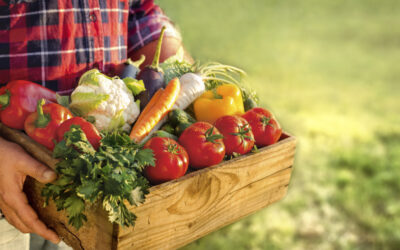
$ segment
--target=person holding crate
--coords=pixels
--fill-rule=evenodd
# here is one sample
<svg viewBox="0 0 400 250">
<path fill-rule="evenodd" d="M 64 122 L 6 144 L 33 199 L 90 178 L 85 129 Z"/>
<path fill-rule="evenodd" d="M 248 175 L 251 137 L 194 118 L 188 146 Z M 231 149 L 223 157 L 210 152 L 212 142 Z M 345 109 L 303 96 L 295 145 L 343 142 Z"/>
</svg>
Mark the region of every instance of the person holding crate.
<svg viewBox="0 0 400 250">
<path fill-rule="evenodd" d="M 152 0 L 74 0 L 70 1 L 52 0 L 0 0 L 0 84 L 4 84 L 12 80 L 27 80 L 36 82 L 63 95 L 70 94 L 76 85 L 81 74 L 92 68 L 96 68 L 111 75 L 118 73 L 119 67 L 127 58 L 138 59 L 142 54 L 146 56 L 145 65 L 151 61 L 162 26 L 167 26 L 162 47 L 161 61 L 175 54 L 182 45 L 180 34 L 169 19 Z M 60 242 L 59 237 L 40 220 L 35 212 L 29 205 L 27 198 L 22 189 L 27 175 L 43 183 L 49 183 L 57 178 L 56 173 L 30 156 L 19 146 L 0 137 L 0 249 L 27 249 L 29 245 L 29 235 L 18 234 L 16 230 L 26 234 L 34 233 L 56 244 Z"/>
</svg>

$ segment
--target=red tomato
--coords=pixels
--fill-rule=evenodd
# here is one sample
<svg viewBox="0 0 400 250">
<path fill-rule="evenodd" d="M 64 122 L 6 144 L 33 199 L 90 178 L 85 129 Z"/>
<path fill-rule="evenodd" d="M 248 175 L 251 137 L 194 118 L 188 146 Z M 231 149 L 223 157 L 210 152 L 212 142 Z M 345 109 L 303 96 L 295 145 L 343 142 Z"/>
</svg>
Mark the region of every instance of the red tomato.
<svg viewBox="0 0 400 250">
<path fill-rule="evenodd" d="M 59 142 L 64 139 L 64 134 L 68 131 L 69 131 L 71 126 L 74 125 L 79 125 L 85 134 L 88 140 L 91 144 L 96 150 L 99 148 L 100 144 L 101 137 L 96 127 L 91 123 L 80 117 L 74 117 L 65 121 L 58 127 L 56 132 L 57 134 L 57 141 Z"/>
<path fill-rule="evenodd" d="M 227 155 L 231 155 L 234 153 L 245 154 L 252 150 L 255 140 L 249 124 L 245 119 L 239 116 L 233 116 L 227 115 L 229 116 L 224 116 L 217 119 L 215 123 L 215 127 L 221 132 L 224 137 L 223 141 L 225 146 L 226 152 Z"/>
<path fill-rule="evenodd" d="M 190 161 L 190 165 L 194 168 L 203 168 L 220 163 L 223 159 L 225 155 L 225 147 L 222 139 L 223 137 L 215 127 L 209 123 L 205 122 L 197 122 L 186 128 L 179 138 L 179 143 L 187 150 L 189 157 Z"/>
<path fill-rule="evenodd" d="M 258 107 L 247 111 L 242 117 L 246 119 L 249 123 L 253 132 L 255 140 L 255 144 L 259 147 L 270 145 L 276 143 L 279 139 L 282 133 L 282 130 L 279 124 L 273 116 L 269 111 L 263 108 Z"/>
<path fill-rule="evenodd" d="M 185 149 L 174 140 L 169 138 L 163 137 L 154 137 L 145 143 L 144 148 L 148 148 L 153 150 L 155 159 L 156 159 L 155 166 L 148 166 L 144 169 L 146 178 L 153 184 L 157 184 L 171 180 L 176 179 L 184 175 L 188 168 L 189 162 L 189 158 L 187 153 Z"/>
</svg>

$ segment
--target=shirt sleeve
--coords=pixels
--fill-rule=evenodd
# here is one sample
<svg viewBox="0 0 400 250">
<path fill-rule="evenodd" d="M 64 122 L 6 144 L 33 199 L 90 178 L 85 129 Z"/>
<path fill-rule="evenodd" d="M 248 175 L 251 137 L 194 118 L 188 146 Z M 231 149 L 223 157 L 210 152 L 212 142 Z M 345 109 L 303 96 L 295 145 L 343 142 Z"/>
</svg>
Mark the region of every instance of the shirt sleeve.
<svg viewBox="0 0 400 250">
<path fill-rule="evenodd" d="M 128 27 L 128 56 L 130 57 L 133 52 L 139 49 L 149 43 L 159 38 L 160 32 L 162 27 L 165 26 L 167 27 L 163 36 L 174 37 L 181 40 L 181 36 L 179 31 L 176 28 L 171 20 L 166 16 L 158 5 L 154 4 L 154 0 L 138 0 L 132 2 L 129 12 Z"/>
</svg>

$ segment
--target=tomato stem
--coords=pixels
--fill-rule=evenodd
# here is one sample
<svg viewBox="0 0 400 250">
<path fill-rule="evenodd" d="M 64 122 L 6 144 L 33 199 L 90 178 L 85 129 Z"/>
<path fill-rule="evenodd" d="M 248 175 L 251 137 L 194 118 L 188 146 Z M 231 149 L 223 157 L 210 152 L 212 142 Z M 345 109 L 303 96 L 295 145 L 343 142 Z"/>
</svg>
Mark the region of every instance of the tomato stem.
<svg viewBox="0 0 400 250">
<path fill-rule="evenodd" d="M 235 136 L 239 136 L 243 142 L 246 139 L 250 140 L 254 139 L 250 136 L 246 134 L 249 133 L 251 130 L 251 126 L 250 128 L 249 124 L 246 124 L 242 126 L 238 126 L 238 128 L 239 132 L 235 133 L 230 133 Z"/>
<path fill-rule="evenodd" d="M 275 128 L 273 124 L 270 123 L 270 122 L 272 118 L 264 116 L 261 118 L 261 122 L 262 122 L 264 126 L 268 126 L 268 125 L 272 127 L 273 128 Z"/>
<path fill-rule="evenodd" d="M 224 138 L 222 134 L 213 134 L 214 129 L 214 125 L 213 127 L 209 128 L 205 133 L 206 140 L 213 143 L 218 143 L 214 140 L 222 139 Z"/>
<path fill-rule="evenodd" d="M 177 155 L 179 154 L 179 150 L 178 145 L 175 144 L 170 142 L 168 145 L 167 149 L 169 153 L 171 153 Z"/>
<path fill-rule="evenodd" d="M 51 119 L 50 115 L 48 114 L 44 114 L 43 109 L 43 105 L 45 104 L 45 100 L 44 99 L 40 99 L 38 102 L 37 106 L 37 110 L 38 118 L 36 119 L 35 126 L 39 128 L 43 128 L 47 126 Z"/>
<path fill-rule="evenodd" d="M 217 93 L 217 89 L 213 89 L 212 92 L 215 100 L 216 99 L 223 99 L 223 96 Z"/>
</svg>

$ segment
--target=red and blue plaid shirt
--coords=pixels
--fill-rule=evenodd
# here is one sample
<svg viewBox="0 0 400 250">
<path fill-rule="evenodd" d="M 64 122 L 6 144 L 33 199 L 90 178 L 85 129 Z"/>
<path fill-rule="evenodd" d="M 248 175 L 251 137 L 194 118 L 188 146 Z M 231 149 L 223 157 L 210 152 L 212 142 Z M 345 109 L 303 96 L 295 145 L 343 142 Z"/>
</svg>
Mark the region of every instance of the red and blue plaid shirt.
<svg viewBox="0 0 400 250">
<path fill-rule="evenodd" d="M 104 72 L 112 74 L 115 66 L 123 62 L 137 49 L 158 38 L 162 25 L 168 26 L 164 35 L 180 38 L 179 33 L 175 30 L 173 25 L 152 0 L 72 0 L 68 1 L 60 0 L 0 0 L 0 84 L 19 79 L 34 81 L 62 94 L 69 94 L 76 85 L 81 74 L 92 68 L 97 68 Z"/>
</svg>

